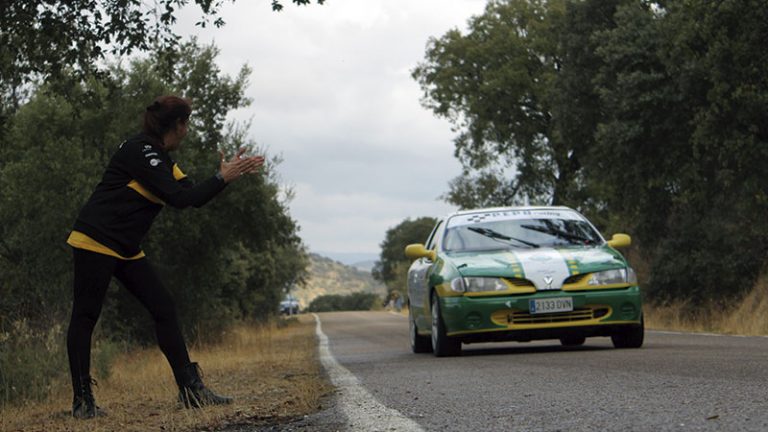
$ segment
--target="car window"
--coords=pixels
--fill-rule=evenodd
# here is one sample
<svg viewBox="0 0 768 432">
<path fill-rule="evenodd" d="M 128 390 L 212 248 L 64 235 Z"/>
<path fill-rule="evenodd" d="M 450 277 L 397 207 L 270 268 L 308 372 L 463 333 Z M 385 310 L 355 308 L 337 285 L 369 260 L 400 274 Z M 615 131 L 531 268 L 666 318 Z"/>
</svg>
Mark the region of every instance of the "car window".
<svg viewBox="0 0 768 432">
<path fill-rule="evenodd" d="M 603 243 L 603 239 L 590 223 L 582 216 L 574 211 L 558 210 L 527 210 L 523 211 L 501 211 L 453 216 L 448 222 L 442 248 L 446 251 L 481 251 L 488 250 L 549 247 L 589 246 Z"/>
<path fill-rule="evenodd" d="M 426 243 L 426 250 L 430 250 L 434 249 L 436 241 L 436 239 L 439 237 L 436 235 L 443 223 L 443 221 L 439 221 L 436 225 L 434 229 L 432 231 Z"/>
</svg>

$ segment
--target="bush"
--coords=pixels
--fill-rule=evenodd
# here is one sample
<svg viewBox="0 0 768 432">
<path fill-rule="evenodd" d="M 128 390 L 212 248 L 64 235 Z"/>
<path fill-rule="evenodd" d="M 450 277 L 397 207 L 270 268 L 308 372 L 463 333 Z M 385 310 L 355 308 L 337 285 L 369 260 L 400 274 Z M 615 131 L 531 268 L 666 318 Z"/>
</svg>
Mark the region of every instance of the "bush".
<svg viewBox="0 0 768 432">
<path fill-rule="evenodd" d="M 0 405 L 4 406 L 14 401 L 27 400 L 42 400 L 46 398 L 55 384 L 68 377 L 64 331 L 62 326 L 56 325 L 45 331 L 31 329 L 27 321 L 16 321 L 11 323 L 9 327 L 0 332 Z"/>
<path fill-rule="evenodd" d="M 307 311 L 314 312 L 346 311 L 361 310 L 369 310 L 374 309 L 380 306 L 382 300 L 375 294 L 370 293 L 359 292 L 346 295 L 326 295 L 318 297 L 311 302 Z"/>
<path fill-rule="evenodd" d="M 12 321 L 6 328 L 0 330 L 0 407 L 30 400 L 43 401 L 59 386 L 69 387 L 70 383 L 66 344 L 66 327 L 56 323 L 43 330 L 31 328 L 28 321 Z M 107 340 L 96 341 L 100 338 L 95 334 L 92 355 L 92 374 L 99 379 L 108 379 L 111 373 L 115 358 L 127 349 L 125 345 Z M 100 333 L 98 326 L 95 333 Z"/>
</svg>

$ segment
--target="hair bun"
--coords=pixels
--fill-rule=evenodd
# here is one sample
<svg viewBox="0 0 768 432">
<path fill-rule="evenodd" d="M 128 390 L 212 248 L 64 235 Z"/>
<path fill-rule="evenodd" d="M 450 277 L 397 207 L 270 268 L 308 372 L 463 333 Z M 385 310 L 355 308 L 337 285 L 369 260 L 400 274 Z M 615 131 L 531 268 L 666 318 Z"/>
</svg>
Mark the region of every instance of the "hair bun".
<svg viewBox="0 0 768 432">
<path fill-rule="evenodd" d="M 145 108 L 148 111 L 157 111 L 161 106 L 160 102 L 156 100 L 153 103 Z"/>
</svg>

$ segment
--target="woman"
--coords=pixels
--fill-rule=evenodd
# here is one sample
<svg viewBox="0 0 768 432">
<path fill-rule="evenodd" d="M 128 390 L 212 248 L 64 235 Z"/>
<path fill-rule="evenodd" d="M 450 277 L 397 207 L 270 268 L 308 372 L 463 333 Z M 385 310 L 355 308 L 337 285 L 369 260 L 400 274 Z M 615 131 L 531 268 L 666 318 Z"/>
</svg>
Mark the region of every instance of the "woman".
<svg viewBox="0 0 768 432">
<path fill-rule="evenodd" d="M 123 142 L 110 161 L 101 181 L 79 214 L 68 240 L 74 252 L 74 297 L 72 314 L 67 336 L 67 346 L 74 394 L 72 415 L 77 418 L 92 418 L 105 413 L 96 406 L 91 387 L 90 366 L 91 335 L 100 313 L 106 291 L 113 275 L 146 307 L 155 322 L 158 344 L 170 364 L 180 391 L 179 399 L 187 408 L 230 403 L 232 399 L 215 394 L 203 384 L 197 364 L 191 362 L 180 328 L 173 301 L 140 248 L 140 243 L 155 217 L 166 204 L 179 208 L 203 206 L 229 184 L 247 173 L 255 173 L 264 162 L 264 157 L 242 157 L 243 150 L 226 162 L 222 153 L 219 170 L 215 175 L 196 185 L 187 178 L 167 153 L 178 149 L 188 130 L 191 107 L 187 100 L 174 96 L 164 96 L 157 99 L 145 110 L 143 132 Z"/>
</svg>

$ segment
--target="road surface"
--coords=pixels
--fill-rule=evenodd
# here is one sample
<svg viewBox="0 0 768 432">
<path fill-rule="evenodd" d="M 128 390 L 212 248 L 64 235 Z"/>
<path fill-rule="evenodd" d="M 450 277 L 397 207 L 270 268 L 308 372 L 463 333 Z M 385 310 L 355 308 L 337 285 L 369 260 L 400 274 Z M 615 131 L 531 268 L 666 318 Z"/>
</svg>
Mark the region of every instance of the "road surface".
<svg viewBox="0 0 768 432">
<path fill-rule="evenodd" d="M 332 419 L 318 420 L 317 429 L 347 430 L 506 431 L 768 431 L 768 337 L 738 337 L 646 331 L 645 346 L 640 349 L 613 349 L 609 338 L 591 338 L 583 347 L 564 348 L 556 341 L 464 345 L 464 353 L 461 357 L 437 358 L 429 354 L 412 354 L 409 347 L 407 317 L 387 312 L 319 313 L 319 335 L 327 336 L 326 353 L 335 364 L 329 372 L 340 384 L 337 412 Z"/>
</svg>

